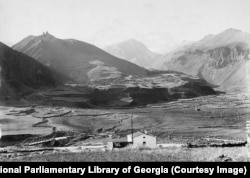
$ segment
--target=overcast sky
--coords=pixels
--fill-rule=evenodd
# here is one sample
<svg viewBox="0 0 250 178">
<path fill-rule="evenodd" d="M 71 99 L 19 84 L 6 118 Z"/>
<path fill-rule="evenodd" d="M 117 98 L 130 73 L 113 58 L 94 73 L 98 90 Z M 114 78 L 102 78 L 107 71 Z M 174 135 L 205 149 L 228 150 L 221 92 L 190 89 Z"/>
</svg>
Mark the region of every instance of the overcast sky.
<svg viewBox="0 0 250 178">
<path fill-rule="evenodd" d="M 55 36 L 59 38 L 72 38 L 93 43 L 102 46 L 127 39 L 132 38 L 142 38 L 143 36 L 159 34 L 159 39 L 168 38 L 183 40 L 198 40 L 205 35 L 218 33 L 228 28 L 235 28 L 246 32 L 250 32 L 250 0 L 0 0 L 0 41 L 6 43 L 15 43 L 29 35 L 40 35 L 44 31 L 48 31 Z"/>
</svg>

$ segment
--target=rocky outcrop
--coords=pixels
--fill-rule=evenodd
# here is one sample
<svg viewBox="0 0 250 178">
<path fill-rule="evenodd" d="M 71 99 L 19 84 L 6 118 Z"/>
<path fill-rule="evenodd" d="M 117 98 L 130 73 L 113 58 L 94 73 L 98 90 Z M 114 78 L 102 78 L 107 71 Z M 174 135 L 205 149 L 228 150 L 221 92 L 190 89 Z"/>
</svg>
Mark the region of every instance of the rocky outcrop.
<svg viewBox="0 0 250 178">
<path fill-rule="evenodd" d="M 246 66 L 249 66 L 250 52 L 250 34 L 234 29 L 230 29 L 216 35 L 210 35 L 205 37 L 199 41 L 178 50 L 165 56 L 165 61 L 161 67 L 161 69 L 179 71 L 188 74 L 197 76 L 206 80 L 210 83 L 216 85 L 220 86 L 223 90 L 236 87 L 241 87 L 247 89 L 248 87 L 248 76 L 250 75 L 249 71 Z"/>
<path fill-rule="evenodd" d="M 234 46 L 229 46 L 212 49 L 207 52 L 209 60 L 208 63 L 210 67 L 214 67 L 216 69 L 222 68 L 228 66 L 228 65 L 232 65 L 236 62 L 240 60 L 248 60 L 249 53 L 249 49 L 245 49 L 241 46 L 240 45 L 236 45 Z"/>
</svg>

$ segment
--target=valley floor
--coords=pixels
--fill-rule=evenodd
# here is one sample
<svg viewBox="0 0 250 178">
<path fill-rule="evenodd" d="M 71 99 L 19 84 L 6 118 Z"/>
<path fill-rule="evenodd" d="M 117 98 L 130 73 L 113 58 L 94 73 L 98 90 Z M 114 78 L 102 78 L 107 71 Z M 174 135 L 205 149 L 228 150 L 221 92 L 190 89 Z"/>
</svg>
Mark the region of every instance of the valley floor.
<svg viewBox="0 0 250 178">
<path fill-rule="evenodd" d="M 69 151 L 39 151 L 32 153 L 8 153 L 0 158 L 1 160 L 6 161 L 8 156 L 14 161 L 115 161 L 219 161 L 224 159 L 222 155 L 229 155 L 232 161 L 249 161 L 248 151 L 246 147 L 234 147 L 230 148 L 210 147 L 211 142 L 223 142 L 227 141 L 240 142 L 246 142 L 247 137 L 246 132 L 246 120 L 249 120 L 250 110 L 250 104 L 249 95 L 245 94 L 223 94 L 217 95 L 204 96 L 190 99 L 181 99 L 173 102 L 165 103 L 151 104 L 145 107 L 121 109 L 86 109 L 63 107 L 55 107 L 39 106 L 24 108 L 17 108 L 1 107 L 0 122 L 2 129 L 2 135 L 1 144 L 4 149 L 10 147 L 16 149 L 21 147 L 26 149 L 28 146 L 23 146 L 33 137 L 25 138 L 19 141 L 15 138 L 8 137 L 8 135 L 46 135 L 54 134 L 51 132 L 71 132 L 75 134 L 71 142 L 70 146 L 78 147 L 84 145 L 105 145 L 112 135 L 113 138 L 121 138 L 131 133 L 131 117 L 133 120 L 134 132 L 145 130 L 157 137 L 157 143 L 182 144 L 190 144 L 201 148 L 174 147 L 164 148 L 158 148 L 154 150 L 137 150 L 126 149 L 118 151 L 108 152 L 97 150 L 93 152 L 89 149 L 85 150 L 80 153 L 72 153 Z"/>
</svg>

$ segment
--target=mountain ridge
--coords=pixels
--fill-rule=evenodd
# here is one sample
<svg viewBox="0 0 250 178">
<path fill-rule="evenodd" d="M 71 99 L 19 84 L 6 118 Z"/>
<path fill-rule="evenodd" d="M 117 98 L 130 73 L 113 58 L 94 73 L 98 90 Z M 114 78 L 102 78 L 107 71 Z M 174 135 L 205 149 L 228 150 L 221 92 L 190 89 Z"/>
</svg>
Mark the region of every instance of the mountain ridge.
<svg viewBox="0 0 250 178">
<path fill-rule="evenodd" d="M 197 75 L 202 78 L 215 85 L 219 85 L 223 88 L 227 88 L 236 87 L 235 83 L 236 84 L 245 88 L 247 88 L 247 76 L 249 71 L 244 67 L 248 65 L 250 57 L 250 34 L 236 29 L 228 29 L 218 34 L 206 36 L 199 41 L 195 42 L 192 44 L 168 54 L 161 60 L 165 61 L 161 67 L 164 69 L 169 70 L 170 69 L 183 72 L 192 75 Z M 160 65 L 157 67 L 160 68 Z"/>
<path fill-rule="evenodd" d="M 145 69 L 125 60 L 115 57 L 101 49 L 91 44 L 77 40 L 71 39 L 59 39 L 47 33 L 39 36 L 30 36 L 25 38 L 15 45 L 14 44 L 13 48 L 26 54 L 34 58 L 39 61 L 43 64 L 62 74 L 66 73 L 77 83 L 84 83 L 92 81 L 91 75 L 87 72 L 92 71 L 91 74 L 95 73 L 97 75 L 102 74 L 107 76 L 105 80 L 114 80 L 112 78 L 115 72 L 119 78 L 124 75 L 146 75 L 148 71 Z M 98 61 L 98 69 L 95 62 L 93 65 L 92 61 Z M 97 68 L 93 73 L 93 69 Z"/>
</svg>

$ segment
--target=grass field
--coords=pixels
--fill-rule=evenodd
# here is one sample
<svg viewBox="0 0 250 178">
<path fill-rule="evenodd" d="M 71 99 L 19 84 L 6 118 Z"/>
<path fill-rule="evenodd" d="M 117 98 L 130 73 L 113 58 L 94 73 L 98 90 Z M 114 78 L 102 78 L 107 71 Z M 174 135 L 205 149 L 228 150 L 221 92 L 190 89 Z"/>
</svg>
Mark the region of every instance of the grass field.
<svg viewBox="0 0 250 178">
<path fill-rule="evenodd" d="M 218 157 L 224 154 L 226 158 L 230 158 L 226 161 L 234 161 L 249 162 L 250 160 L 249 153 L 249 149 L 246 147 L 220 148 L 214 148 L 210 147 L 202 148 L 176 148 L 171 148 L 164 149 L 146 150 L 133 150 L 107 151 L 87 151 L 79 153 L 54 153 L 40 154 L 22 157 L 11 159 L 3 159 L 0 161 L 31 161 L 38 162 L 36 161 L 60 162 L 105 162 L 109 161 L 116 162 L 172 162 L 179 161 L 183 162 L 190 161 L 196 161 L 200 162 L 207 161 L 211 162 L 216 161 L 224 161 L 226 160 Z"/>
<path fill-rule="evenodd" d="M 161 103 L 150 105 L 144 107 L 120 109 L 85 109 L 65 107 L 63 110 L 71 111 L 64 116 L 48 118 L 47 126 L 61 128 L 67 130 L 82 132 L 97 135 L 102 133 L 115 136 L 116 138 L 131 133 L 131 115 L 133 120 L 134 131 L 141 130 L 146 130 L 157 137 L 157 143 L 194 143 L 202 138 L 227 139 L 237 141 L 246 141 L 246 120 L 249 120 L 250 110 L 250 106 L 249 97 L 244 95 L 222 95 L 218 96 L 211 96 L 195 98 L 166 103 Z M 5 159 L 5 157 L 0 157 L 4 161 L 225 161 L 226 158 L 231 161 L 249 161 L 249 153 L 246 147 L 219 147 L 189 148 L 182 147 L 180 148 L 169 148 L 150 150 L 132 150 L 126 149 L 109 152 L 101 151 L 86 151 L 79 153 L 48 152 L 27 154 L 24 156 L 13 156 L 13 159 Z M 11 133 L 35 133 L 40 131 L 44 134 L 51 131 L 51 128 L 43 127 L 32 127 L 36 123 L 41 122 L 42 119 L 33 117 L 31 115 L 21 116 L 5 115 L 9 108 L 7 107 L 0 107 L 0 123 L 4 129 L 2 134 Z M 95 136 L 81 141 L 77 142 L 75 146 L 80 146 L 85 143 L 93 143 L 97 142 L 104 143 L 106 138 Z M 59 110 L 63 109 L 59 107 L 55 108 L 46 106 L 37 106 L 35 108 L 38 113 L 48 112 L 52 109 Z"/>
<path fill-rule="evenodd" d="M 242 140 L 246 140 L 245 123 L 249 116 L 250 112 L 250 106 L 248 100 L 245 96 L 224 95 L 220 96 L 212 96 L 181 100 L 174 102 L 164 103 L 151 105 L 139 108 L 123 109 L 95 109 L 65 108 L 68 110 L 73 112 L 63 116 L 50 118 L 48 124 L 54 127 L 65 128 L 71 130 L 76 130 L 82 132 L 106 132 L 124 135 L 131 131 L 131 123 L 130 119 L 133 115 L 134 130 L 146 130 L 157 136 L 158 141 L 164 141 L 164 138 L 172 137 L 179 138 L 187 137 L 192 138 L 212 137 L 228 139 Z M 34 124 L 42 120 L 29 115 L 23 116 L 11 116 L 3 114 L 10 108 L 6 107 L 1 107 L 0 123 L 4 129 L 2 130 L 4 135 L 7 132 L 16 132 L 17 134 L 23 132 L 40 132 L 49 133 L 45 128 L 31 127 Z M 50 108 L 51 107 L 36 107 L 36 111 L 39 112 Z M 200 110 L 196 111 L 197 106 Z"/>
<path fill-rule="evenodd" d="M 2 131 L 2 135 L 23 135 L 27 134 L 40 135 L 45 135 L 51 133 L 51 128 L 47 128 L 43 127 L 44 128 L 33 127 L 33 125 L 37 123 L 42 121 L 42 119 L 38 118 L 36 118 L 30 115 L 18 116 L 11 115 L 7 115 L 5 114 L 9 112 L 7 111 L 13 107 L 9 107 L 1 106 L 0 109 L 0 122 Z"/>
</svg>

